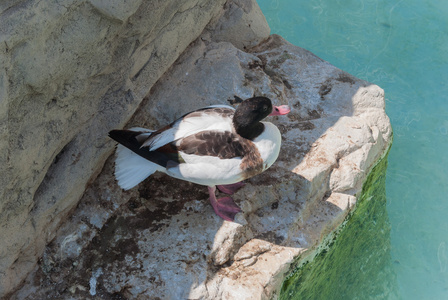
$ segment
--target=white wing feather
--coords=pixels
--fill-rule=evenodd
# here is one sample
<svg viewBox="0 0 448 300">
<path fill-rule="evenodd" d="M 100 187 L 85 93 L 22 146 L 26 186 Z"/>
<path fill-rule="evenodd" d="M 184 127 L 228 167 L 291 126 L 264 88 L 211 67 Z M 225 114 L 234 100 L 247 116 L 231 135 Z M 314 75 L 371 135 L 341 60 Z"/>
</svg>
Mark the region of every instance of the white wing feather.
<svg viewBox="0 0 448 300">
<path fill-rule="evenodd" d="M 204 113 L 197 117 L 180 118 L 174 122 L 172 128 L 168 129 L 157 135 L 149 139 L 144 144 L 143 142 L 142 147 L 149 146 L 149 150 L 153 151 L 171 142 L 179 139 L 205 130 L 226 131 L 232 131 L 233 129 L 232 121 L 227 117 L 221 117 L 216 114 L 206 114 Z M 207 108 L 214 108 L 219 107 L 228 108 L 234 110 L 233 107 L 225 105 L 214 105 Z"/>
</svg>

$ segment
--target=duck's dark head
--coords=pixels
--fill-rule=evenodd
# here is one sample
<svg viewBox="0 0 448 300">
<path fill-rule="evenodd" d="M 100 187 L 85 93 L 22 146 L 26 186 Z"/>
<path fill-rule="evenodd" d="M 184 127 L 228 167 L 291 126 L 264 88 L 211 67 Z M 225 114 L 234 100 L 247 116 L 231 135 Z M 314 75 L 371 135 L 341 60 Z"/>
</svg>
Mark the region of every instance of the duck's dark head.
<svg viewBox="0 0 448 300">
<path fill-rule="evenodd" d="M 279 106 L 273 106 L 271 100 L 266 97 L 253 97 L 242 102 L 236 109 L 233 119 L 234 126 L 238 134 L 245 138 L 252 140 L 262 133 L 264 129 L 264 125 L 260 121 L 269 115 L 283 115 L 289 113 L 290 109 L 287 105 Z"/>
</svg>

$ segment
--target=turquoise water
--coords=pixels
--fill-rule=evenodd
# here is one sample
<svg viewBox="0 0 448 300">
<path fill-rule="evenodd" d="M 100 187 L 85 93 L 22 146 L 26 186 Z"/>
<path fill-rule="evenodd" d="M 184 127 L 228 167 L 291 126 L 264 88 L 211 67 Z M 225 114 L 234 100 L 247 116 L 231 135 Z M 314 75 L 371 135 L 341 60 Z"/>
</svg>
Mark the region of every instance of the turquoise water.
<svg viewBox="0 0 448 300">
<path fill-rule="evenodd" d="M 386 108 L 394 130 L 394 143 L 389 155 L 386 182 L 387 210 L 390 224 L 391 264 L 396 276 L 396 287 L 400 299 L 448 299 L 448 0 L 403 0 L 399 1 L 361 0 L 300 0 L 257 0 L 271 27 L 271 32 L 279 34 L 294 44 L 307 49 L 336 66 L 356 76 L 381 86 L 386 91 Z"/>
<path fill-rule="evenodd" d="M 328 246 L 309 262 L 299 267 L 293 268 L 293 272 L 283 283 L 280 294 L 280 300 L 300 300 L 304 299 L 321 300 L 345 300 L 349 299 L 370 300 L 379 300 L 398 299 L 396 277 L 390 255 L 390 226 L 386 206 L 385 182 L 387 163 L 387 158 L 383 158 L 370 173 L 363 187 L 362 193 L 358 201 L 356 211 L 347 221 L 336 237 L 324 243 Z"/>
</svg>

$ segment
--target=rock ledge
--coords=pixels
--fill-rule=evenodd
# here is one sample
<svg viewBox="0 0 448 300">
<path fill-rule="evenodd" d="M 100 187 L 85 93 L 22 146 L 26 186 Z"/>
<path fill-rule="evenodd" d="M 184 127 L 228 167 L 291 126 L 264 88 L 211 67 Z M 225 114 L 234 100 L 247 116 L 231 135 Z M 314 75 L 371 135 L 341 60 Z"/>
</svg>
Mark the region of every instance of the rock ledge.
<svg viewBox="0 0 448 300">
<path fill-rule="evenodd" d="M 71 218 L 59 229 L 55 239 L 47 248 L 36 270 L 28 276 L 25 284 L 14 296 L 21 299 L 58 298 L 82 299 L 93 296 L 97 298 L 204 299 L 269 299 L 277 296 L 282 283 L 296 257 L 314 250 L 327 235 L 337 229 L 355 205 L 368 174 L 390 146 L 392 133 L 389 120 L 385 113 L 384 92 L 377 86 L 351 76 L 303 49 L 293 45 L 275 35 L 245 52 L 226 42 L 215 42 L 204 35 L 193 43 L 155 85 L 127 126 L 159 127 L 192 109 L 212 104 L 224 104 L 235 95 L 245 99 L 255 94 L 269 96 L 276 105 L 289 104 L 293 109 L 289 116 L 272 119 L 282 132 L 283 142 L 279 159 L 268 171 L 249 180 L 234 198 L 243 210 L 235 223 L 225 222 L 213 214 L 207 199 L 206 188 L 170 178 L 162 174 L 154 175 L 130 191 L 121 191 L 113 179 L 113 157 L 109 158 L 99 176 L 88 188 Z"/>
</svg>

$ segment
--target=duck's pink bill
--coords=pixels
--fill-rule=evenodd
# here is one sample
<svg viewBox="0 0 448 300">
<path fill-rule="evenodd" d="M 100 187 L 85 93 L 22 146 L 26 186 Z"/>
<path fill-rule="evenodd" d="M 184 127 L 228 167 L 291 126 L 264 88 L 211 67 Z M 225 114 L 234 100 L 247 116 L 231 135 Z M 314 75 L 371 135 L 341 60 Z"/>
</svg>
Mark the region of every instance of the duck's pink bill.
<svg viewBox="0 0 448 300">
<path fill-rule="evenodd" d="M 269 115 L 272 116 L 285 115 L 289 113 L 291 110 L 289 106 L 287 105 L 282 105 L 280 106 L 274 106 L 273 109 L 272 113 Z"/>
</svg>

